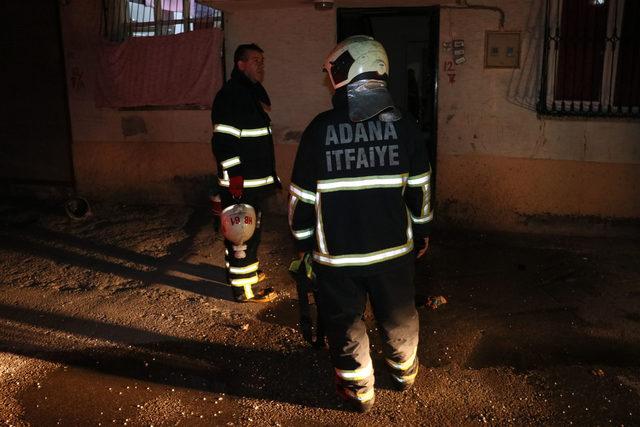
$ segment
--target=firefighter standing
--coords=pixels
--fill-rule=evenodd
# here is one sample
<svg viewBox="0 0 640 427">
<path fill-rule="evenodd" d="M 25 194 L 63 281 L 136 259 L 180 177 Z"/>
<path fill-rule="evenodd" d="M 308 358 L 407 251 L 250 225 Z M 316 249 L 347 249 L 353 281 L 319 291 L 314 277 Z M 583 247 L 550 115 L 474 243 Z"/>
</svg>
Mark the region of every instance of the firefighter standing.
<svg viewBox="0 0 640 427">
<path fill-rule="evenodd" d="M 260 240 L 261 205 L 264 200 L 280 183 L 275 170 L 275 161 L 270 118 L 267 112 L 270 108 L 270 101 L 266 91 L 261 83 L 264 77 L 264 61 L 263 50 L 255 44 L 239 45 L 234 54 L 234 68 L 230 78 L 218 92 L 213 102 L 212 111 L 213 134 L 212 141 L 212 149 L 217 162 L 218 178 L 223 216 L 223 222 L 225 209 L 240 203 L 247 204 L 255 209 L 257 220 L 256 229 L 250 240 L 245 243 L 247 247 L 242 258 L 237 257 L 231 242 L 225 238 L 225 253 L 228 281 L 232 287 L 234 296 L 240 302 L 250 301 L 263 302 L 271 301 L 276 293 L 270 288 L 254 290 L 255 285 L 261 280 L 257 255 L 257 251 Z"/>
<path fill-rule="evenodd" d="M 402 117 L 395 107 L 386 87 L 388 65 L 387 56 L 381 44 L 366 36 L 353 36 L 337 45 L 324 63 L 335 91 L 332 101 L 334 108 L 316 116 L 303 133 L 294 166 L 290 190 L 289 223 L 299 251 L 313 251 L 314 270 L 318 278 L 320 305 L 325 322 L 338 393 L 354 409 L 365 412 L 372 407 L 374 400 L 374 375 L 365 323 L 362 319 L 368 297 L 381 332 L 386 360 L 393 382 L 401 391 L 412 386 L 418 370 L 418 317 L 414 303 L 414 257 L 423 255 L 427 248 L 429 227 L 433 216 L 430 204 L 430 169 L 424 140 L 413 121 Z"/>
</svg>

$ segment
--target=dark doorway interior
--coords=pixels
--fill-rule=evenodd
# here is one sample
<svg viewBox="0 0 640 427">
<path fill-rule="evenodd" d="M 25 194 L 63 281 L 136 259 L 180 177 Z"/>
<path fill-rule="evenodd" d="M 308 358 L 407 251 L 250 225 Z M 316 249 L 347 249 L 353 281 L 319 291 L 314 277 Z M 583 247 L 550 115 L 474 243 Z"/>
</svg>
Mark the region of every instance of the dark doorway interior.
<svg viewBox="0 0 640 427">
<path fill-rule="evenodd" d="M 431 161 L 433 190 L 431 195 L 435 194 L 437 131 L 437 84 L 439 33 L 439 7 L 366 8 L 338 8 L 337 13 L 338 42 L 351 35 L 365 34 L 373 37 L 384 45 L 389 58 L 390 74 L 389 87 L 395 102 L 402 110 L 413 115 L 424 135 Z"/>
<path fill-rule="evenodd" d="M 64 62 L 60 25 L 59 1 L 48 1 L 24 0 L 3 2 L 3 15 L 10 18 L 3 23 L 3 36 L 0 42 L 4 66 L 0 68 L 0 76 L 4 87 L 2 100 L 0 128 L 0 183 L 36 184 L 73 186 L 73 176 L 70 145 L 71 139 Z"/>
</svg>

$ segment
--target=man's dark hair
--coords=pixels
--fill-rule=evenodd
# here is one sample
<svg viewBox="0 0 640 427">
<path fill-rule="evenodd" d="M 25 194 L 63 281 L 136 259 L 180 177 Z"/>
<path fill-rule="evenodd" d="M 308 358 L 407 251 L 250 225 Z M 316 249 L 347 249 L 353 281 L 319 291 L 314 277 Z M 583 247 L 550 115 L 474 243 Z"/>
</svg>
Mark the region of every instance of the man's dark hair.
<svg viewBox="0 0 640 427">
<path fill-rule="evenodd" d="M 247 58 L 247 54 L 249 51 L 253 51 L 261 53 L 265 52 L 256 44 L 252 43 L 250 44 L 242 44 L 237 47 L 234 54 L 234 65 L 236 65 L 238 61 L 243 60 L 244 62 Z"/>
</svg>

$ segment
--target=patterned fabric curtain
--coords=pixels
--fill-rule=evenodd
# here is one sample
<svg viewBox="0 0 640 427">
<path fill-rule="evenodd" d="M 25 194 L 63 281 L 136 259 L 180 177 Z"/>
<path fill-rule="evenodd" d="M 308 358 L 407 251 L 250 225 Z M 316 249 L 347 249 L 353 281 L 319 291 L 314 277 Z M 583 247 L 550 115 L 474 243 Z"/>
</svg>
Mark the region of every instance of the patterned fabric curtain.
<svg viewBox="0 0 640 427">
<path fill-rule="evenodd" d="M 95 99 L 97 107 L 173 106 L 180 105 L 189 105 L 210 106 L 214 95 L 222 84 L 222 68 L 221 59 L 223 32 L 220 28 L 210 28 L 168 36 L 130 38 L 120 43 L 104 41 L 100 49 Z"/>
</svg>

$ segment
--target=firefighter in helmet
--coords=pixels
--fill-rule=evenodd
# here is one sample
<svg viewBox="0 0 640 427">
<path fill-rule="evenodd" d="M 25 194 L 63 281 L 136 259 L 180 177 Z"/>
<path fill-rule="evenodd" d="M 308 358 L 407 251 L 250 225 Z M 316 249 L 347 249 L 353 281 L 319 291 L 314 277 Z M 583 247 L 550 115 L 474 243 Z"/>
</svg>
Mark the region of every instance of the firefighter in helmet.
<svg viewBox="0 0 640 427">
<path fill-rule="evenodd" d="M 404 117 L 395 106 L 387 89 L 388 63 L 386 52 L 381 44 L 368 36 L 352 36 L 339 43 L 328 56 L 324 65 L 334 89 L 333 108 L 316 116 L 303 132 L 294 165 L 290 189 L 289 223 L 300 254 L 311 250 L 319 289 L 319 302 L 330 350 L 338 395 L 357 411 L 367 412 L 374 403 L 374 375 L 366 326 L 363 320 L 366 303 L 370 301 L 382 338 L 386 363 L 391 379 L 398 389 L 405 390 L 413 385 L 418 371 L 418 317 L 414 300 L 414 259 L 424 254 L 428 246 L 429 227 L 433 217 L 430 201 L 430 169 L 425 142 L 414 121 Z"/>
<path fill-rule="evenodd" d="M 212 148 L 217 163 L 221 226 L 225 240 L 225 257 L 228 281 L 232 288 L 235 299 L 240 302 L 269 302 L 276 296 L 272 288 L 256 289 L 257 284 L 265 277 L 259 269 L 257 251 L 260 240 L 261 220 L 262 215 L 261 208 L 265 199 L 273 192 L 274 187 L 280 187 L 280 181 L 276 174 L 271 124 L 268 113 L 271 104 L 266 91 L 261 83 L 264 77 L 264 61 L 263 50 L 255 44 L 242 44 L 236 50 L 234 56 L 234 67 L 230 78 L 215 96 L 211 115 L 213 127 Z M 253 225 L 236 223 L 236 219 L 243 221 L 255 221 Z"/>
</svg>

